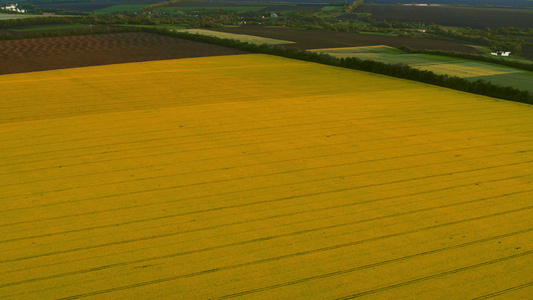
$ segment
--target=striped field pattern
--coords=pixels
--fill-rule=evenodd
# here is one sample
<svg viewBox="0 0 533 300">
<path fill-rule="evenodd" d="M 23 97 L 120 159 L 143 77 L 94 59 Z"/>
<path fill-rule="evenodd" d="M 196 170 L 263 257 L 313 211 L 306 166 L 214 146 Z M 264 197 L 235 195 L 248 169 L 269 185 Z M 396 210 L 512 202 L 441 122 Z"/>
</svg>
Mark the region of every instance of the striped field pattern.
<svg viewBox="0 0 533 300">
<path fill-rule="evenodd" d="M 231 299 L 306 299 L 489 298 L 526 299 L 533 291 L 533 107 L 362 72 L 259 54 L 250 54 L 111 65 L 0 76 L 0 299 Z"/>
<path fill-rule="evenodd" d="M 427 70 L 439 75 L 444 75 L 455 76 L 468 79 L 474 81 L 481 79 L 502 86 L 509 86 L 523 90 L 533 92 L 533 72 L 486 62 L 428 54 L 410 54 L 395 48 L 386 46 L 369 46 L 367 47 L 350 47 L 340 48 L 318 49 L 312 51 L 331 55 L 339 58 L 356 57 L 365 60 L 371 60 L 391 64 L 403 63 L 415 68 L 423 70 Z"/>
</svg>

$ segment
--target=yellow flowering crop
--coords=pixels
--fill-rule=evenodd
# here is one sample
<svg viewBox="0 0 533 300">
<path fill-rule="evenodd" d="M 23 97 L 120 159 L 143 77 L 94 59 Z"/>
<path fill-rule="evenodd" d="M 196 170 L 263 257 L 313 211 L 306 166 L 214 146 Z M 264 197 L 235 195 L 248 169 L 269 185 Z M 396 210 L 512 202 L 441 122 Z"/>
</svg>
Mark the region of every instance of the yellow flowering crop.
<svg viewBox="0 0 533 300">
<path fill-rule="evenodd" d="M 474 298 L 496 293 L 516 299 L 528 295 L 533 277 L 533 220 L 533 107 L 368 73 L 259 54 L 252 54 L 111 65 L 0 76 L 0 295 L 7 299 L 149 299 L 198 299 L 243 297 L 249 299 L 327 299 L 364 296 L 378 298 Z"/>
</svg>

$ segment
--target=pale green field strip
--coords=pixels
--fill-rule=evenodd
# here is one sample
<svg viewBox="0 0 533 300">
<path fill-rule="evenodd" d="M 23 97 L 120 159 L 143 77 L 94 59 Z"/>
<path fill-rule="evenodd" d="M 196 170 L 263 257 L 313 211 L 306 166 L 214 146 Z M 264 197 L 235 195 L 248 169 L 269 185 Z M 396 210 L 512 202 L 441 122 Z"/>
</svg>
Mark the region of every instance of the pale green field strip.
<svg viewBox="0 0 533 300">
<path fill-rule="evenodd" d="M 343 7 L 341 6 L 325 6 L 320 9 L 324 12 L 335 12 L 342 11 L 343 9 Z"/>
<path fill-rule="evenodd" d="M 48 17 L 48 15 L 39 15 L 21 14 L 8 14 L 0 13 L 0 20 L 13 19 L 31 18 L 40 17 Z"/>
<path fill-rule="evenodd" d="M 261 5 L 252 5 L 242 6 L 234 5 L 222 6 L 218 6 L 214 5 L 209 7 L 203 6 L 173 6 L 156 8 L 155 11 L 184 11 L 190 13 L 190 11 L 210 11 L 219 9 L 223 9 L 224 11 L 247 12 L 258 12 L 268 7 L 267 6 Z"/>
<path fill-rule="evenodd" d="M 283 44 L 289 44 L 294 42 L 276 39 L 267 38 L 249 35 L 220 32 L 202 29 L 180 29 L 175 31 L 186 32 L 194 34 L 204 35 L 211 36 L 223 39 L 231 39 L 236 40 L 242 42 L 246 42 L 256 44 L 266 44 L 270 45 Z"/>
<path fill-rule="evenodd" d="M 103 8 L 95 11 L 97 15 L 98 14 L 106 14 L 115 12 L 132 11 L 138 11 L 138 10 L 147 6 L 147 4 L 125 4 L 123 5 L 115 5 Z"/>
<path fill-rule="evenodd" d="M 0 124 L 0 299 L 348 299 L 361 296 L 370 299 L 416 298 L 421 299 L 493 297 L 520 299 L 532 294 L 533 273 L 533 106 L 515 103 L 357 71 L 259 54 L 251 54 L 99 66 L 0 76 Z"/>
<path fill-rule="evenodd" d="M 23 32 L 26 31 L 49 30 L 73 29 L 84 28 L 89 28 L 93 25 L 79 24 L 68 24 L 66 25 L 62 24 L 60 25 L 44 25 L 21 29 L 10 29 L 13 31 Z"/>
<path fill-rule="evenodd" d="M 368 59 L 391 64 L 403 63 L 419 69 L 428 70 L 438 74 L 446 74 L 474 80 L 481 79 L 505 86 L 512 86 L 524 90 L 533 91 L 533 72 L 518 69 L 494 64 L 450 57 L 424 54 L 409 54 L 397 49 L 386 46 L 370 46 L 368 47 L 355 47 L 339 48 L 317 49 L 313 51 L 326 53 L 340 58 L 353 57 L 357 57 L 363 59 Z"/>
</svg>

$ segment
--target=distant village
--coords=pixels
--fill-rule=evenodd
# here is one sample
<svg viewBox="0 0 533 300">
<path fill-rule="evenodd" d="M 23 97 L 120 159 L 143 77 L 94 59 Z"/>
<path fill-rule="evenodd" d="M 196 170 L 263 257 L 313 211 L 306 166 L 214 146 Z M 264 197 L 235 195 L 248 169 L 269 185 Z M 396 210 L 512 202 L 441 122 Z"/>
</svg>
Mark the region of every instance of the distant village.
<svg viewBox="0 0 533 300">
<path fill-rule="evenodd" d="M 491 55 L 496 56 L 509 57 L 511 54 L 511 52 L 507 51 L 494 51 L 496 52 L 491 52 Z"/>
<path fill-rule="evenodd" d="M 5 10 L 20 13 L 25 13 L 26 11 L 26 10 L 18 8 L 18 3 L 15 4 L 7 5 L 3 7 L 0 7 L 0 10 Z"/>
</svg>

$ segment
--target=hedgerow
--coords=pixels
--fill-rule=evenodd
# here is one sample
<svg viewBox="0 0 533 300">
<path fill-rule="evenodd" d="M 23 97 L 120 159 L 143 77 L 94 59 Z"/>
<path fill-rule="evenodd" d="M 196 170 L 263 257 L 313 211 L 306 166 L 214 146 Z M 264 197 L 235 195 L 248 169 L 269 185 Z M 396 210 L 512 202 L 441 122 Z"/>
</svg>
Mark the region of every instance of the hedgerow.
<svg viewBox="0 0 533 300">
<path fill-rule="evenodd" d="M 369 60 L 364 60 L 357 58 L 337 58 L 330 55 L 312 52 L 291 47 L 285 47 L 277 45 L 261 45 L 242 42 L 235 40 L 168 30 L 159 28 L 143 28 L 144 31 L 172 36 L 201 42 L 210 43 L 235 48 L 254 53 L 261 53 L 274 55 L 352 69 L 359 70 L 401 78 L 425 83 L 496 98 L 529 104 L 533 104 L 533 93 L 510 87 L 500 86 L 484 80 L 470 81 L 466 79 L 455 76 L 443 75 L 438 75 L 430 71 L 417 69 L 401 63 L 395 64 L 390 64 Z"/>
<path fill-rule="evenodd" d="M 504 87 L 483 80 L 471 81 L 456 76 L 438 75 L 430 71 L 416 69 L 404 64 L 390 64 L 369 60 L 364 60 L 357 58 L 337 58 L 327 54 L 317 53 L 291 47 L 285 47 L 277 45 L 256 44 L 234 40 L 171 30 L 164 28 L 134 27 L 106 27 L 103 28 L 76 29 L 64 32 L 33 33 L 29 36 L 21 37 L 6 35 L 0 35 L 0 40 L 5 39 L 75 35 L 141 31 L 165 35 L 219 45 L 242 50 L 253 53 L 261 53 L 335 66 L 364 71 L 416 81 L 486 96 L 529 104 L 533 104 L 533 93 L 510 87 Z"/>
</svg>

